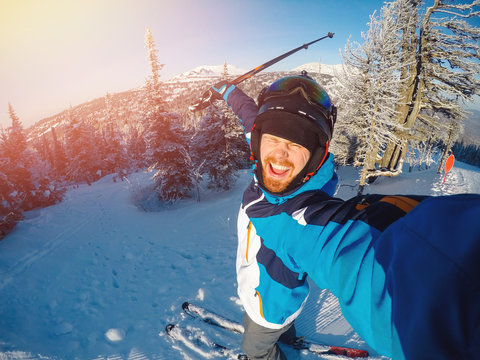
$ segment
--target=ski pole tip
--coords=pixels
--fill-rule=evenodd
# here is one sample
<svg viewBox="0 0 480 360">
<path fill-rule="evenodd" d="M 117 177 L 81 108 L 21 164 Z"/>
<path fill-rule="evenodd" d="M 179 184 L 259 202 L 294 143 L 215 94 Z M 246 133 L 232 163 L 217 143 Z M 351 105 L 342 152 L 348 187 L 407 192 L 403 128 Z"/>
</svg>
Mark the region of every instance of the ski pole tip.
<svg viewBox="0 0 480 360">
<path fill-rule="evenodd" d="M 329 32 L 328 35 L 329 38 L 333 38 L 334 34 L 335 33 Z"/>
</svg>

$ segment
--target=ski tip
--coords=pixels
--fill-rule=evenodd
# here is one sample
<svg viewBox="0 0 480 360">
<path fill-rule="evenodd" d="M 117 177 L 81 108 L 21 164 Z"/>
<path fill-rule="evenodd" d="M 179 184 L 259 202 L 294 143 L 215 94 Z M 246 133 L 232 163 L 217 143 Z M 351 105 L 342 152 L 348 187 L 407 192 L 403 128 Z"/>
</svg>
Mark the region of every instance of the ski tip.
<svg viewBox="0 0 480 360">
<path fill-rule="evenodd" d="M 175 326 L 174 324 L 167 324 L 165 328 L 166 333 L 169 334 L 170 334 L 170 333 Z"/>
<path fill-rule="evenodd" d="M 184 310 L 188 310 L 188 308 L 190 304 L 189 302 L 184 302 L 182 305 L 182 309 Z"/>
<path fill-rule="evenodd" d="M 333 346 L 330 349 L 329 353 L 333 354 L 340 355 L 352 358 L 367 358 L 369 355 L 368 351 L 364 350 L 341 347 Z"/>
</svg>

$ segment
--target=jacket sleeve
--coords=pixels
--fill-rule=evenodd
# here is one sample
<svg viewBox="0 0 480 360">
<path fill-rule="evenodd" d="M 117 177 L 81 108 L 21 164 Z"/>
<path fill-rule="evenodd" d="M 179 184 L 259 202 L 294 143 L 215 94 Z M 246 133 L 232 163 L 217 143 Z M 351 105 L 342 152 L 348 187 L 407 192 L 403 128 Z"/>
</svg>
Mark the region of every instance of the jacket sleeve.
<svg viewBox="0 0 480 360">
<path fill-rule="evenodd" d="M 244 128 L 245 134 L 248 142 L 250 145 L 250 136 L 258 110 L 257 106 L 254 100 L 244 93 L 243 91 L 236 87 L 232 86 L 227 92 L 224 97 L 231 108 L 235 114 L 240 120 Z"/>
<path fill-rule="evenodd" d="M 295 236 L 296 246 L 289 249 L 289 253 L 319 287 L 330 289 L 337 297 L 345 317 L 362 338 L 379 353 L 398 359 L 420 359 L 427 353 L 436 359 L 474 358 L 480 349 L 480 265 L 480 225 L 478 219 L 480 212 L 480 195 L 469 194 L 452 196 L 421 198 L 413 197 L 372 195 L 362 199 L 355 198 L 345 202 L 334 199 L 312 206 L 304 211 L 302 220 L 303 228 Z"/>
</svg>

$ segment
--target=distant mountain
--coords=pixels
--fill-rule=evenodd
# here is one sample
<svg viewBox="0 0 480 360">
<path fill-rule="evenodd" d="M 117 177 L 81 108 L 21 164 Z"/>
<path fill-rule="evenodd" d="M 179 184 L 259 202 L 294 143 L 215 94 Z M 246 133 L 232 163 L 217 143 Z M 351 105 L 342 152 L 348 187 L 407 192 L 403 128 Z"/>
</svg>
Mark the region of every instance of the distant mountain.
<svg viewBox="0 0 480 360">
<path fill-rule="evenodd" d="M 173 83 L 195 81 L 203 81 L 223 77 L 224 65 L 203 65 L 183 73 L 177 75 L 165 82 L 168 83 Z M 310 74 L 317 74 L 320 69 L 321 74 L 326 75 L 335 76 L 342 71 L 342 64 L 332 65 L 320 64 L 317 62 L 309 63 L 302 65 L 290 70 L 281 71 L 280 73 L 288 72 L 289 73 L 299 73 L 303 70 L 307 71 Z M 229 77 L 234 77 L 239 76 L 247 72 L 252 69 L 245 69 L 237 67 L 233 65 L 227 65 L 227 70 Z M 261 73 L 267 73 L 274 74 L 279 72 L 269 72 L 268 69 Z"/>
<path fill-rule="evenodd" d="M 343 69 L 343 65 L 341 64 L 332 65 L 322 64 L 317 63 L 319 62 L 316 62 L 312 63 L 308 63 L 297 67 L 291 70 L 293 72 L 300 72 L 304 70 L 308 73 L 317 73 L 319 72 L 323 75 L 337 76 L 341 73 Z"/>
<path fill-rule="evenodd" d="M 224 65 L 203 65 L 188 71 L 175 76 L 166 82 L 168 83 L 172 83 L 192 81 L 202 81 L 214 78 L 222 77 L 224 72 Z M 238 76 L 243 74 L 249 71 L 235 66 L 227 64 L 227 69 L 228 75 L 232 76 Z"/>
<path fill-rule="evenodd" d="M 44 136 L 51 138 L 52 128 L 56 130 L 57 136 L 61 139 L 66 125 L 70 120 L 71 115 L 82 121 L 89 121 L 99 132 L 111 125 L 128 131 L 128 127 L 134 127 L 139 124 L 144 116 L 145 92 L 144 85 L 137 88 L 119 93 L 110 94 L 111 113 L 107 115 L 105 97 L 100 97 L 65 110 L 59 113 L 39 121 L 27 129 L 29 140 L 36 142 Z M 189 105 L 197 101 L 200 95 L 210 86 L 218 81 L 223 77 L 224 65 L 203 65 L 177 75 L 164 82 L 162 87 L 165 100 L 169 106 L 169 110 L 183 112 L 187 109 Z M 241 87 L 249 96 L 256 98 L 261 89 L 279 78 L 286 76 L 297 75 L 304 69 L 314 78 L 318 77 L 319 63 L 309 63 L 288 71 L 263 71 L 242 83 Z M 323 65 L 319 66 L 322 74 L 321 84 L 334 94 L 335 88 L 333 81 L 335 72 L 341 70 L 341 65 Z M 249 71 L 232 65 L 227 65 L 228 78 L 231 80 Z"/>
<path fill-rule="evenodd" d="M 127 130 L 139 124 L 144 116 L 145 90 L 143 86 L 120 93 L 111 94 L 111 113 L 107 114 L 105 98 L 101 97 L 73 107 L 70 115 L 68 109 L 60 113 L 39 121 L 27 130 L 30 141 L 39 139 L 44 136 L 51 137 L 51 129 L 55 127 L 58 137 L 62 139 L 63 131 L 71 116 L 92 123 L 99 131 L 110 125 Z M 169 110 L 184 113 L 188 106 L 196 101 L 206 89 L 223 77 L 224 65 L 204 65 L 175 76 L 163 83 L 164 98 L 168 105 Z M 261 89 L 276 80 L 285 76 L 297 75 L 304 69 L 326 89 L 335 102 L 336 93 L 338 88 L 336 78 L 342 71 L 342 64 L 332 65 L 320 64 L 316 62 L 302 65 L 288 71 L 263 71 L 242 83 L 240 87 L 251 97 L 256 98 Z M 480 111 L 470 110 L 472 114 L 464 123 L 464 130 L 458 140 L 468 144 L 480 144 Z M 244 74 L 247 70 L 228 64 L 228 74 L 230 80 Z M 317 75 L 320 69 L 321 76 Z M 185 116 L 189 116 L 187 111 Z"/>
</svg>

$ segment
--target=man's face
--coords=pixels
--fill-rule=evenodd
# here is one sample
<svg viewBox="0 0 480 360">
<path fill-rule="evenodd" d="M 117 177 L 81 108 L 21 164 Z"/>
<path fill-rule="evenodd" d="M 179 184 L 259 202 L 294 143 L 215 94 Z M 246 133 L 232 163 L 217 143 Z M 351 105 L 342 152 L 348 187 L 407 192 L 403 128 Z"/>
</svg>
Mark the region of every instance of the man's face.
<svg viewBox="0 0 480 360">
<path fill-rule="evenodd" d="M 310 156 L 310 151 L 304 147 L 283 138 L 268 134 L 263 134 L 261 139 L 260 150 L 260 154 L 262 166 L 263 181 L 266 188 L 270 191 L 276 193 L 284 191 L 290 183 L 304 167 L 308 161 Z"/>
</svg>

